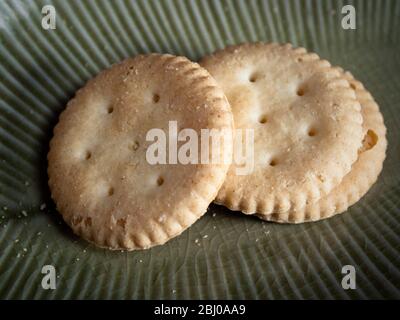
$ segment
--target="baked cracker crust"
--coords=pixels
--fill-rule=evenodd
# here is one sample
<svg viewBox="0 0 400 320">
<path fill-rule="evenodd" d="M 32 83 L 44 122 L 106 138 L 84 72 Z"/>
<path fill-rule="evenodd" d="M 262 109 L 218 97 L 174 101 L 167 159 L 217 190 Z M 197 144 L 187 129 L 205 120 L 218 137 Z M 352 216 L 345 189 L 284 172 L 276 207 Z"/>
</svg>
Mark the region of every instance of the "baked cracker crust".
<svg viewBox="0 0 400 320">
<path fill-rule="evenodd" d="M 384 160 L 386 156 L 387 141 L 386 136 L 386 129 L 382 115 L 377 104 L 370 93 L 365 89 L 362 83 L 354 78 L 350 72 L 345 72 L 345 76 L 355 90 L 357 98 L 361 105 L 361 110 L 363 118 L 363 122 L 364 142 L 357 160 L 353 165 L 351 170 L 337 187 L 328 194 L 315 203 L 306 206 L 298 210 L 293 210 L 286 213 L 268 215 L 259 217 L 265 220 L 286 223 L 298 223 L 314 221 L 325 219 L 345 211 L 363 197 L 377 180 L 382 168 Z"/>
<path fill-rule="evenodd" d="M 321 59 L 314 53 L 309 53 L 303 48 L 294 48 L 289 44 L 276 44 L 252 43 L 229 47 L 203 58 L 200 62 L 215 78 L 224 91 L 231 105 L 236 129 L 254 128 L 255 144 L 255 169 L 251 174 L 242 176 L 235 175 L 237 163 L 233 163 L 215 201 L 233 210 L 239 210 L 247 214 L 259 213 L 264 215 L 285 212 L 303 207 L 318 200 L 338 185 L 356 160 L 363 136 L 360 106 L 348 81 L 339 70 L 333 68 L 329 62 Z"/>
<path fill-rule="evenodd" d="M 215 197 L 225 178 L 229 163 L 203 164 L 149 165 L 144 154 L 151 143 L 146 141 L 146 133 L 153 128 L 160 128 L 168 133 L 168 120 L 177 121 L 179 129 L 192 128 L 199 133 L 201 129 L 225 129 L 232 133 L 233 120 L 229 104 L 223 92 L 205 69 L 183 57 L 157 54 L 149 54 L 127 59 L 100 73 L 79 90 L 62 113 L 55 128 L 48 155 L 48 175 L 52 197 L 64 219 L 76 234 L 101 247 L 132 250 L 147 248 L 161 244 L 178 235 L 205 213 L 209 204 Z M 232 152 L 232 135 L 218 151 L 229 158 Z"/>
</svg>

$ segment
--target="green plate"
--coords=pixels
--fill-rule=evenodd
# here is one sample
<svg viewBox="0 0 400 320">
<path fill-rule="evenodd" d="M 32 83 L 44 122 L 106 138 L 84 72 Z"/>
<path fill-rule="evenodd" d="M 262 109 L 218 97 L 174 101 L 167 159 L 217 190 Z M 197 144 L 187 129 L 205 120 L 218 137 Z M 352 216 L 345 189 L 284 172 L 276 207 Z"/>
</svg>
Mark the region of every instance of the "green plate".
<svg viewBox="0 0 400 320">
<path fill-rule="evenodd" d="M 343 1 L 38 1 L 15 1 L 0 1 L 0 298 L 47 298 L 70 299 L 127 298 L 140 299 L 223 298 L 270 299 L 297 298 L 301 299 L 400 298 L 400 59 L 400 1 L 350 1 L 356 10 L 356 30 L 344 30 L 341 26 Z M 77 238 L 61 220 L 49 197 L 46 170 L 46 155 L 52 130 L 61 111 L 77 89 L 100 70 L 126 57 L 145 52 L 166 52 L 183 55 L 195 60 L 206 54 L 230 44 L 256 40 L 287 42 L 304 46 L 350 71 L 371 91 L 381 107 L 388 130 L 389 146 L 383 172 L 378 181 L 364 198 L 344 214 L 321 222 L 299 225 L 281 225 L 263 222 L 212 204 L 205 216 L 180 236 L 163 245 L 146 251 L 127 253 L 99 249 Z M 42 7 L 46 4 L 53 4 L 57 13 L 55 30 L 42 30 Z M 43 265 L 54 265 L 57 274 L 55 290 L 44 290 L 41 285 Z M 356 272 L 356 290 L 342 289 L 343 265 L 354 265 Z"/>
</svg>

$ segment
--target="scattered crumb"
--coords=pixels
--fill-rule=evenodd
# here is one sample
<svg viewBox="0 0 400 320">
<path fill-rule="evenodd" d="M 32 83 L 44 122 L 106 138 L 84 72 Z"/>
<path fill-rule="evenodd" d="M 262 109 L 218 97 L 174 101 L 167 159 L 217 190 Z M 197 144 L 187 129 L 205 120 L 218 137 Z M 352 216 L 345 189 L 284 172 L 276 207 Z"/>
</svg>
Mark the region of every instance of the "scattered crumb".
<svg viewBox="0 0 400 320">
<path fill-rule="evenodd" d="M 23 248 L 23 251 L 26 252 L 27 252 L 27 248 Z"/>
<path fill-rule="evenodd" d="M 214 229 L 218 228 L 214 225 L 213 228 Z"/>
<path fill-rule="evenodd" d="M 40 206 L 40 210 L 42 211 L 46 208 L 46 204 L 44 203 L 43 202 Z"/>
<path fill-rule="evenodd" d="M 5 205 L 3 208 L 4 211 L 7 211 L 8 209 L 7 205 L 6 207 Z"/>
<path fill-rule="evenodd" d="M 216 213 L 214 213 L 213 212 L 212 217 L 215 217 L 216 215 Z"/>
<path fill-rule="evenodd" d="M 17 243 L 19 242 L 19 239 L 15 239 L 14 242 Z"/>
<path fill-rule="evenodd" d="M 172 293 L 176 293 L 176 290 L 174 289 L 173 288 Z"/>
<path fill-rule="evenodd" d="M 199 238 L 195 239 L 195 241 L 194 241 L 196 244 L 199 243 L 199 239 L 197 239 Z"/>
<path fill-rule="evenodd" d="M 258 238 L 254 241 L 258 242 L 260 240 Z"/>
<path fill-rule="evenodd" d="M 208 238 L 208 235 L 204 235 L 203 237 L 204 239 Z"/>
<path fill-rule="evenodd" d="M 27 217 L 27 212 L 24 210 L 21 211 L 21 212 L 23 216 Z"/>
<path fill-rule="evenodd" d="M 141 258 L 139 261 L 141 264 L 143 262 Z"/>
<path fill-rule="evenodd" d="M 77 258 L 76 257 L 76 261 L 79 261 L 81 259 Z"/>
<path fill-rule="evenodd" d="M 37 236 L 39 236 L 43 233 L 39 232 L 38 231 Z"/>
<path fill-rule="evenodd" d="M 161 223 L 165 222 L 166 218 L 165 214 L 162 214 L 158 219 L 159 222 Z"/>
<path fill-rule="evenodd" d="M 21 256 L 21 254 L 19 252 L 17 255 L 17 258 L 20 258 Z"/>
</svg>

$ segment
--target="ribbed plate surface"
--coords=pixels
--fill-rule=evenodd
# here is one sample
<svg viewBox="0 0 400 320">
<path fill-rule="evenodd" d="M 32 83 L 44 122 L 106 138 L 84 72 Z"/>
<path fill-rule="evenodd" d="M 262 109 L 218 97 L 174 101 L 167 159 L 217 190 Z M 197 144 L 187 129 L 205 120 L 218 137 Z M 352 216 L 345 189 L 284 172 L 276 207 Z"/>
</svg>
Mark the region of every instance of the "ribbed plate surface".
<svg viewBox="0 0 400 320">
<path fill-rule="evenodd" d="M 400 298 L 400 81 L 400 1 L 352 1 L 357 13 L 357 30 L 341 29 L 341 8 L 347 1 L 42 1 L 13 1 L 0 1 L 0 298 L 218 298 Z M 380 105 L 388 128 L 389 149 L 383 172 L 378 182 L 363 199 L 345 214 L 318 223 L 290 226 L 266 223 L 212 205 L 205 217 L 180 236 L 164 245 L 143 252 L 123 253 L 98 249 L 75 237 L 61 220 L 49 198 L 45 159 L 52 130 L 58 115 L 75 91 L 100 70 L 126 57 L 140 53 L 156 51 L 185 55 L 194 60 L 228 44 L 257 40 L 287 42 L 304 46 L 354 73 L 372 93 Z M 57 12 L 57 30 L 42 30 L 41 25 L 41 7 L 46 4 L 53 4 Z M 56 290 L 43 290 L 41 268 L 47 264 L 55 265 L 58 274 Z M 354 265 L 357 272 L 357 290 L 343 290 L 341 283 L 343 265 Z M 44 202 L 47 208 L 39 210 Z"/>
</svg>

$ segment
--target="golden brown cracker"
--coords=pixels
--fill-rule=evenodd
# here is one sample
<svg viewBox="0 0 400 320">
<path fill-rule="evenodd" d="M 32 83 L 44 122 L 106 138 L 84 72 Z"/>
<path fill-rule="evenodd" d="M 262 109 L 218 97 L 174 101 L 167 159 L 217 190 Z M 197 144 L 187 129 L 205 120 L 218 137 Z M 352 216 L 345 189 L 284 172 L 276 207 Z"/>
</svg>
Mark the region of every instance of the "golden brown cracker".
<svg viewBox="0 0 400 320">
<path fill-rule="evenodd" d="M 285 223 L 297 223 L 321 220 L 343 212 L 358 201 L 371 187 L 376 181 L 381 171 L 386 154 L 387 143 L 386 136 L 386 128 L 378 105 L 370 94 L 359 81 L 355 79 L 349 72 L 345 72 L 345 76 L 355 90 L 357 98 L 361 105 L 361 110 L 363 118 L 363 131 L 364 135 L 363 144 L 359 151 L 359 155 L 357 160 L 353 165 L 351 170 L 344 178 L 341 183 L 328 194 L 315 203 L 307 205 L 297 210 L 291 210 L 286 213 L 277 213 L 270 215 L 260 217 L 266 220 Z"/>
<path fill-rule="evenodd" d="M 230 155 L 232 151 L 232 137 L 233 120 L 229 105 L 223 92 L 205 69 L 183 57 L 157 54 L 135 56 L 102 72 L 85 85 L 68 104 L 55 128 L 48 156 L 48 170 L 51 193 L 59 211 L 75 233 L 99 246 L 115 249 L 142 249 L 163 243 L 179 234 L 204 214 L 209 204 L 215 197 L 224 180 L 229 164 L 225 163 L 199 164 L 149 164 L 145 155 L 150 143 L 145 136 L 152 128 L 159 128 L 168 133 L 168 121 L 176 121 L 180 129 L 190 128 L 199 133 L 201 129 L 212 129 L 229 130 L 231 138 L 218 149 L 221 155 Z"/>
<path fill-rule="evenodd" d="M 248 214 L 258 213 L 266 215 L 304 207 L 308 203 L 313 203 L 336 187 L 348 172 L 356 159 L 362 142 L 362 118 L 358 101 L 346 78 L 327 61 L 321 59 L 314 53 L 309 53 L 303 48 L 294 48 L 290 45 L 254 43 L 228 47 L 202 59 L 200 63 L 213 75 L 224 91 L 231 105 L 236 129 L 254 129 L 254 171 L 247 175 L 236 175 L 237 163 L 233 163 L 215 202 L 226 206 L 232 210 L 239 210 Z"/>
</svg>

